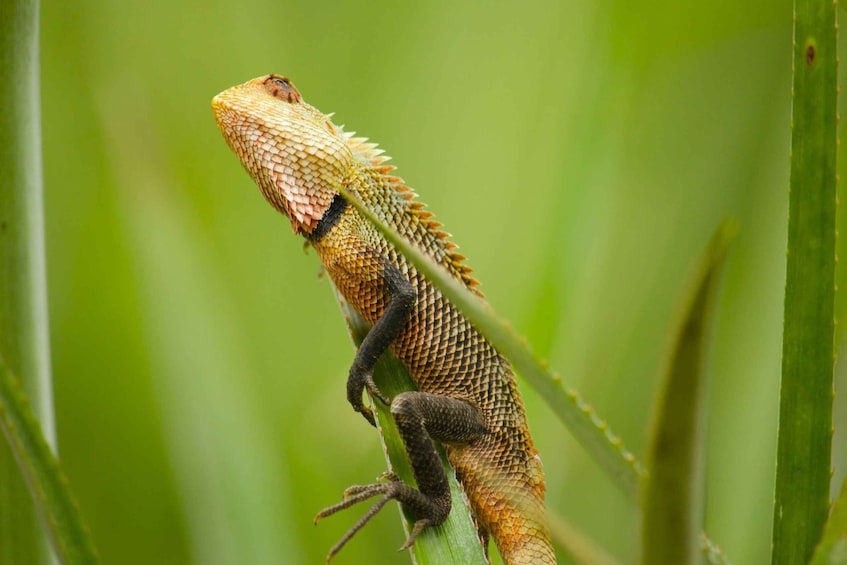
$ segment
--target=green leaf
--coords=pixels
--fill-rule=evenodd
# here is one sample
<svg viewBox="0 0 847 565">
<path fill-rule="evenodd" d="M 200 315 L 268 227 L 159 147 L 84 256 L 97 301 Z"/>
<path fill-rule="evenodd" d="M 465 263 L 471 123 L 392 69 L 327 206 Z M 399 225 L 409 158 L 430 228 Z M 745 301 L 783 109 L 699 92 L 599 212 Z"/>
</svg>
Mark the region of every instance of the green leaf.
<svg viewBox="0 0 847 565">
<path fill-rule="evenodd" d="M 33 414 L 27 398 L 23 392 L 17 379 L 10 371 L 4 360 L 0 357 L 0 425 L 10 445 L 45 525 L 55 552 L 61 562 L 67 564 L 80 564 L 97 563 L 98 559 L 87 528 L 83 520 L 65 477 L 61 471 L 58 463 L 43 435 L 39 424 Z"/>
<path fill-rule="evenodd" d="M 847 479 L 842 485 L 840 495 L 833 508 L 832 513 L 824 528 L 824 535 L 814 554 L 811 565 L 847 565 Z"/>
<path fill-rule="evenodd" d="M 20 379 L 23 389 L 32 401 L 49 442 L 54 443 L 45 267 L 42 190 L 39 67 L 38 2 L 29 0 L 10 0 L 0 2 L 0 120 L 0 256 L 0 353 Z M 11 451 L 4 441 L 0 443 L 0 562 L 34 564 L 48 561 L 47 547 L 33 504 Z"/>
<path fill-rule="evenodd" d="M 837 68 L 835 3 L 828 0 L 796 0 L 794 22 L 792 132 L 787 262 L 783 338 L 783 353 L 775 492 L 772 560 L 774 564 L 807 563 L 820 537 L 828 513 L 832 433 L 835 246 L 836 184 L 836 126 Z"/>
<path fill-rule="evenodd" d="M 485 565 L 487 561 L 474 523 L 460 486 L 442 450 L 440 449 L 443 463 L 449 479 L 452 496 L 452 509 L 446 521 L 438 527 L 425 529 L 418 537 L 411 551 L 418 564 L 474 564 Z M 408 484 L 415 485 L 414 475 L 398 430 L 388 407 L 378 401 L 374 401 L 380 435 L 387 457 L 390 469 Z M 379 358 L 374 371 L 374 381 L 381 392 L 391 399 L 402 391 L 415 390 L 415 386 L 403 364 L 387 351 Z M 336 293 L 355 344 L 359 346 L 369 330 L 369 326 L 349 305 L 340 294 Z M 410 517 L 401 512 L 406 536 L 410 531 Z"/>
<path fill-rule="evenodd" d="M 642 541 L 642 564 L 660 563 L 689 564 L 700 563 L 701 546 L 700 535 L 703 517 L 704 448 L 704 414 L 708 385 L 707 358 L 709 350 L 711 320 L 720 271 L 735 230 L 730 223 L 723 223 L 717 230 L 697 267 L 687 296 L 671 361 L 660 394 L 648 458 L 649 475 L 644 486 Z"/>
</svg>

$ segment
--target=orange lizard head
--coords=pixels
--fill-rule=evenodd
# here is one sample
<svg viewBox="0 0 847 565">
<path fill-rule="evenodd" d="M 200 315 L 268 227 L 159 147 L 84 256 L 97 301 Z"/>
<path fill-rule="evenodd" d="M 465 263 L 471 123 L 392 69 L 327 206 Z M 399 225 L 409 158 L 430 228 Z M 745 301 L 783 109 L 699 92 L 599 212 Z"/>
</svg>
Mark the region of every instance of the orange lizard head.
<svg viewBox="0 0 847 565">
<path fill-rule="evenodd" d="M 212 105 L 217 123 L 226 141 L 239 158 L 271 204 L 289 218 L 295 232 L 305 235 L 310 234 L 329 207 L 336 193 L 330 179 L 345 179 L 355 159 L 341 130 L 332 124 L 330 118 L 304 102 L 299 92 L 287 78 L 272 74 L 254 79 L 226 90 L 214 97 Z"/>
</svg>

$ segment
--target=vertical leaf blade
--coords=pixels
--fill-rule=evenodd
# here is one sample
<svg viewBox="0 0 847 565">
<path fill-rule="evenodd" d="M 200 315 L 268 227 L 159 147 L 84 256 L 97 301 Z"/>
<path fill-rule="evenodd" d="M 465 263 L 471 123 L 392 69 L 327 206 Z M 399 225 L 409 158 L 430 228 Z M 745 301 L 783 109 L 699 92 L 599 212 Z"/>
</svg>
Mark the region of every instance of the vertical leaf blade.
<svg viewBox="0 0 847 565">
<path fill-rule="evenodd" d="M 837 67 L 835 5 L 831 0 L 795 0 L 791 158 L 788 236 L 782 367 L 772 554 L 772 564 L 807 563 L 819 538 L 828 513 L 832 422 L 836 176 L 836 71 Z"/>
<path fill-rule="evenodd" d="M 46 306 L 46 287 L 43 228 L 38 41 L 38 2 L 31 0 L 8 0 L 0 3 L 0 107 L 0 251 L 0 353 L 20 379 L 24 390 L 32 402 L 49 442 L 54 443 Z M 46 560 L 44 539 L 37 521 L 32 501 L 9 446 L 0 441 L 0 563 L 38 563 Z"/>
<path fill-rule="evenodd" d="M 711 321 L 719 274 L 734 231 L 729 223 L 719 227 L 698 266 L 684 305 L 684 313 L 659 400 L 648 461 L 649 475 L 644 484 L 642 564 L 658 563 L 693 564 L 700 562 L 700 535 L 703 517 L 704 412 L 708 386 L 707 359 Z"/>
</svg>

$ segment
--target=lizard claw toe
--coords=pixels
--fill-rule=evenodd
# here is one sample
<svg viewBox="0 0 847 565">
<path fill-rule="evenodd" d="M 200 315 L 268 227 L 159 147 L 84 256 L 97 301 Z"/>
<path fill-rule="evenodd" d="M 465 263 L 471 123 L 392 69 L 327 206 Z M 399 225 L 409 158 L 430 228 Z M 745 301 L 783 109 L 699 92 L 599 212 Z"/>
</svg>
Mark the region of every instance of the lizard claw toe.
<svg viewBox="0 0 847 565">
<path fill-rule="evenodd" d="M 371 396 L 380 400 L 386 406 L 390 405 L 390 400 L 385 396 L 381 392 L 376 385 L 373 379 L 372 375 L 368 375 L 365 380 L 365 385 L 367 389 Z"/>
<path fill-rule="evenodd" d="M 407 539 L 404 543 L 397 551 L 400 552 L 408 549 L 412 547 L 415 541 L 418 536 L 424 529 L 432 524 L 431 520 L 425 519 L 421 519 L 416 521 L 410 534 Z"/>
<path fill-rule="evenodd" d="M 359 411 L 365 419 L 369 422 L 371 426 L 376 427 L 376 423 L 374 414 L 372 410 L 368 407 L 363 406 Z"/>
<path fill-rule="evenodd" d="M 392 471 L 385 471 L 379 475 L 376 479 L 377 482 L 400 482 L 400 479 L 397 474 Z"/>
</svg>

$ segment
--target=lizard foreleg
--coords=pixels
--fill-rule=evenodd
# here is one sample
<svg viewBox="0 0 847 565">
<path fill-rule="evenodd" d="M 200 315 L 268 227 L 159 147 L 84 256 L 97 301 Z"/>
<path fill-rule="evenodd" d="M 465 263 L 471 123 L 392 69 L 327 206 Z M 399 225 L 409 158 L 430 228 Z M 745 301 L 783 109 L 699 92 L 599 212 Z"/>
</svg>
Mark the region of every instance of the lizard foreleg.
<svg viewBox="0 0 847 565">
<path fill-rule="evenodd" d="M 372 375 L 375 364 L 380 355 L 387 350 L 390 344 L 406 324 L 414 308 L 416 297 L 415 288 L 402 274 L 396 266 L 386 261 L 384 269 L 384 279 L 389 297 L 389 301 L 383 314 L 370 330 L 358 349 L 350 370 L 347 383 L 347 398 L 354 409 L 365 417 L 371 425 L 375 425 L 374 417 L 371 409 L 363 404 L 362 397 L 363 388 L 367 388 L 370 394 L 388 405 L 389 401 L 376 387 Z"/>
</svg>

